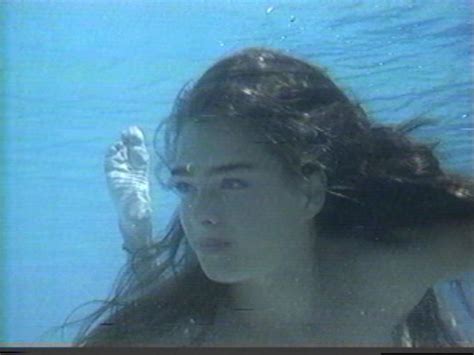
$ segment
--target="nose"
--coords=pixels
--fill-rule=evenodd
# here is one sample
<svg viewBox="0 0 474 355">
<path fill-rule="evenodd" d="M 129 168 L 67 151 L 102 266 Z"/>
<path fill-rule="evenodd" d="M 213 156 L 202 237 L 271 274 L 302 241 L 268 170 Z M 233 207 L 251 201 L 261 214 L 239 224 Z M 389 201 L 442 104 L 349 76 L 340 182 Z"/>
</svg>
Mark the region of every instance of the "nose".
<svg viewBox="0 0 474 355">
<path fill-rule="evenodd" d="M 212 218 L 207 218 L 202 221 L 202 224 L 205 225 L 213 225 L 217 224 L 217 220 L 218 219 L 210 217 Z"/>
<path fill-rule="evenodd" d="M 191 204 L 191 213 L 193 217 L 195 223 L 200 226 L 209 227 L 220 223 L 220 216 L 219 216 L 221 208 L 220 207 L 218 194 L 211 191 L 202 191 L 197 194 L 195 200 Z"/>
</svg>

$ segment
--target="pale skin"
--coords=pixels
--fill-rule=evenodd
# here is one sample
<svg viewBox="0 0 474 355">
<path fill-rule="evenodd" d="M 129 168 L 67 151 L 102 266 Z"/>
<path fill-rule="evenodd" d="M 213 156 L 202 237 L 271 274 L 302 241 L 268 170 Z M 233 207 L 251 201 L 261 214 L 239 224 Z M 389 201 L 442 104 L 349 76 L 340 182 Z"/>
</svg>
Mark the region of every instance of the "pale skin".
<svg viewBox="0 0 474 355">
<path fill-rule="evenodd" d="M 313 227 L 311 219 L 318 214 L 325 202 L 327 181 L 323 172 L 316 172 L 307 179 L 289 179 L 283 165 L 263 147 L 262 141 L 247 128 L 225 118 L 191 121 L 185 124 L 179 137 L 174 167 L 187 167 L 170 180 L 181 193 L 180 218 L 185 234 L 204 272 L 211 280 L 231 285 L 231 307 L 219 307 L 215 327 L 204 345 L 368 345 L 391 345 L 391 328 L 418 302 L 428 287 L 438 280 L 474 268 L 472 256 L 474 249 L 469 227 L 458 226 L 455 232 L 438 227 L 428 230 L 399 231 L 413 240 L 399 247 L 351 238 L 322 238 Z M 124 133 L 120 142 L 111 147 L 106 159 L 107 181 L 118 210 L 124 244 L 132 248 L 146 246 L 152 236 L 133 234 L 140 224 L 151 225 L 148 174 L 148 159 L 143 134 L 135 126 Z M 233 244 L 222 253 L 206 254 L 195 247 L 201 237 L 225 238 Z M 237 169 L 210 175 L 214 167 L 246 162 L 252 169 Z M 134 154 L 142 157 L 136 165 L 129 161 Z M 127 176 L 131 171 L 134 180 L 127 185 Z M 453 236 L 448 241 L 446 232 Z"/>
<path fill-rule="evenodd" d="M 234 308 L 248 311 L 234 311 L 229 320 L 235 325 L 239 323 L 246 325 L 245 329 L 275 329 L 295 326 L 314 321 L 314 312 L 320 312 L 322 308 L 318 304 L 320 288 L 318 273 L 312 252 L 314 241 L 314 232 L 310 220 L 320 209 L 324 202 L 324 185 L 322 179 L 317 175 L 309 182 L 291 185 L 285 183 L 281 164 L 266 152 L 257 137 L 253 137 L 228 120 L 202 121 L 186 125 L 180 136 L 176 161 L 177 167 L 189 164 L 194 167 L 193 176 L 175 177 L 173 183 L 188 184 L 188 189 L 183 195 L 180 218 L 186 235 L 193 248 L 197 239 L 207 236 L 224 238 L 234 244 L 226 253 L 207 255 L 195 250 L 201 266 L 208 277 L 214 281 L 231 284 Z M 212 166 L 221 166 L 240 162 L 248 163 L 254 167 L 250 170 L 238 170 L 211 177 L 206 177 Z"/>
</svg>

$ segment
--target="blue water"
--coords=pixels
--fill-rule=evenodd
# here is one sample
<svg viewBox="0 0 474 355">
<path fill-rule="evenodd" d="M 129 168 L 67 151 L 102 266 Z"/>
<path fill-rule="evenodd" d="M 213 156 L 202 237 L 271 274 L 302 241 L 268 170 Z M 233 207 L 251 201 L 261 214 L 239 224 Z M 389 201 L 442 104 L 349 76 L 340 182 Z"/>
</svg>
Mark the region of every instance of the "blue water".
<svg viewBox="0 0 474 355">
<path fill-rule="evenodd" d="M 471 1 L 289 1 L 154 1 L 101 2 L 83 1 L 55 2 L 2 1 L 5 22 L 3 48 L 5 84 L 1 93 L 6 156 L 1 168 L 6 201 L 6 217 L 3 222 L 5 260 L 0 261 L 3 284 L 5 332 L 0 335 L 0 342 L 29 344 L 33 343 L 70 341 L 70 333 L 64 336 L 43 334 L 51 327 L 60 324 L 73 308 L 85 302 L 105 297 L 124 258 L 113 207 L 108 197 L 102 167 L 103 155 L 107 146 L 115 141 L 128 125 L 139 124 L 150 138 L 160 119 L 169 112 L 174 96 L 187 80 L 195 78 L 216 60 L 243 47 L 261 45 L 281 49 L 327 68 L 330 75 L 378 121 L 393 123 L 415 116 L 426 115 L 441 120 L 438 126 L 424 129 L 416 135 L 424 139 L 441 139 L 438 154 L 446 168 L 472 175 L 474 166 L 473 143 L 473 6 Z M 176 203 L 171 195 L 154 189 L 156 226 L 162 229 Z"/>
</svg>

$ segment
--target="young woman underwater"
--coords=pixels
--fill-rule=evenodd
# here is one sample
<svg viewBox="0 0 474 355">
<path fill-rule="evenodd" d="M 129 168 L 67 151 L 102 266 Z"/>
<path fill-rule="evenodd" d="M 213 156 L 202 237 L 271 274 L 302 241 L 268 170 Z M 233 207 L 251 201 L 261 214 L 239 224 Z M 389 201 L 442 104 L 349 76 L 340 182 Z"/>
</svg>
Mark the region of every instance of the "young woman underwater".
<svg viewBox="0 0 474 355">
<path fill-rule="evenodd" d="M 370 120 L 360 105 L 352 103 L 320 68 L 272 49 L 248 48 L 217 62 L 192 86 L 182 90 L 169 117 L 157 131 L 165 127 L 164 154 L 156 153 L 171 176 L 162 186 L 173 188 L 181 198 L 164 236 L 152 238 L 151 204 L 149 190 L 149 159 L 142 131 L 131 126 L 108 152 L 105 161 L 107 182 L 119 212 L 119 223 L 129 259 L 110 300 L 89 317 L 76 338 L 76 346 L 142 346 L 283 346 L 287 345 L 308 346 L 465 346 L 474 344 L 474 308 L 473 251 L 474 186 L 471 179 L 444 172 L 433 152 L 434 146 L 417 142 L 406 134 L 424 123 L 418 119 L 396 126 L 383 126 Z"/>
</svg>

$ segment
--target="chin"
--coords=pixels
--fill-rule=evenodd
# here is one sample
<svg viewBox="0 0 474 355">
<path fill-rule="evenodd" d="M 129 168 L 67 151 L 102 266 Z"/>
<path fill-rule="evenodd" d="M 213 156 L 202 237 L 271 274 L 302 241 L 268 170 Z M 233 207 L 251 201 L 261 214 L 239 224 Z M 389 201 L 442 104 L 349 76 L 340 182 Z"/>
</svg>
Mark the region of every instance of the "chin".
<svg viewBox="0 0 474 355">
<path fill-rule="evenodd" d="M 240 271 L 234 272 L 222 270 L 222 269 L 218 270 L 209 268 L 202 267 L 204 274 L 211 280 L 218 283 L 229 284 L 235 284 L 252 280 L 257 278 L 261 275 L 256 275 Z"/>
<path fill-rule="evenodd" d="M 221 272 L 210 272 L 204 269 L 205 270 L 203 270 L 206 276 L 211 280 L 218 283 L 231 284 L 238 283 L 243 281 L 247 278 L 242 277 L 239 277 L 239 275 L 229 273 Z"/>
</svg>

